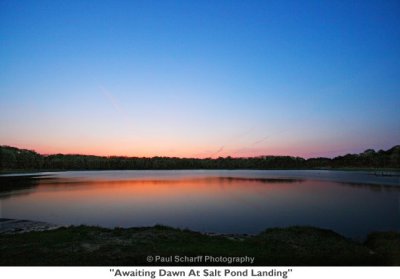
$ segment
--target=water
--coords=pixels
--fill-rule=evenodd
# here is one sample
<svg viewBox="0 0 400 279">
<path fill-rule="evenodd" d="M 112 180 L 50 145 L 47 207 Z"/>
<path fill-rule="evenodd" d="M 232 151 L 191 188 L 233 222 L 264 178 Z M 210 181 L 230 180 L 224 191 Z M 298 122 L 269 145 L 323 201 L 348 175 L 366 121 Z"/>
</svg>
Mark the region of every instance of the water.
<svg viewBox="0 0 400 279">
<path fill-rule="evenodd" d="M 94 171 L 42 173 L 40 177 L 36 175 L 0 177 L 0 217 L 5 218 L 27 219 L 66 225 L 97 225 L 107 227 L 126 227 L 149 226 L 159 224 L 205 232 L 254 234 L 271 227 L 283 227 L 297 225 L 307 225 L 330 229 L 349 237 L 363 239 L 370 232 L 377 231 L 400 230 L 400 176 L 376 176 L 367 172 L 311 171 L 265 171 L 243 170 L 222 171 L 206 170 L 190 170 L 188 171 Z"/>
</svg>

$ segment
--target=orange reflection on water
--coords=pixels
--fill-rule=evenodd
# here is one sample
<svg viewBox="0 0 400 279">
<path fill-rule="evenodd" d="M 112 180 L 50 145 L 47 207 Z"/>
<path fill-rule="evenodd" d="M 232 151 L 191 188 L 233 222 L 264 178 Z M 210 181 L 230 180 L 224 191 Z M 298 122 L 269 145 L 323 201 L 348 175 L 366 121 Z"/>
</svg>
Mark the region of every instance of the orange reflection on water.
<svg viewBox="0 0 400 279">
<path fill-rule="evenodd" d="M 35 196 L 35 201 L 47 201 L 50 199 L 55 200 L 59 199 L 63 201 L 68 200 L 88 200 L 92 199 L 101 200 L 117 200 L 122 201 L 132 199 L 148 200 L 152 202 L 164 202 L 170 200 L 184 199 L 193 196 L 199 199 L 203 197 L 223 198 L 228 195 L 231 196 L 246 196 L 249 192 L 257 194 L 286 191 L 288 187 L 292 187 L 291 183 L 300 181 L 281 182 L 277 180 L 248 179 L 224 177 L 208 177 L 204 178 L 164 179 L 157 180 L 151 179 L 119 180 L 110 181 L 104 180 L 83 180 L 75 179 L 43 180 L 38 186 Z"/>
<path fill-rule="evenodd" d="M 130 173 L 114 171 L 110 172 L 83 173 L 77 172 L 71 175 L 64 173 L 36 180 L 28 187 L 10 191 L 0 197 L 2 205 L 3 217 L 44 221 L 59 224 L 76 224 L 99 225 L 109 227 L 119 226 L 124 227 L 147 226 L 160 224 L 202 231 L 251 233 L 255 233 L 268 227 L 295 225 L 311 225 L 335 229 L 352 234 L 359 234 L 371 231 L 375 228 L 398 228 L 398 188 L 390 192 L 387 187 L 382 190 L 379 186 L 353 185 L 328 181 L 243 177 L 208 176 L 204 173 L 193 171 L 189 174 L 176 172 L 172 174 L 165 172 L 138 172 Z M 356 219 L 359 223 L 352 227 Z"/>
</svg>

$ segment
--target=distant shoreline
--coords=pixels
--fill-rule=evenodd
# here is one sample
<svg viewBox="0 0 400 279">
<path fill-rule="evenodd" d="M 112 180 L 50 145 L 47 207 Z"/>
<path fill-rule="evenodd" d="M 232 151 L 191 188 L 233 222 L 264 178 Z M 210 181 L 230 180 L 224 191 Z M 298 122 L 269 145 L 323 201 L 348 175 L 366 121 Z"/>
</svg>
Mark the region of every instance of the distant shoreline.
<svg viewBox="0 0 400 279">
<path fill-rule="evenodd" d="M 231 157 L 205 158 L 201 158 L 155 157 L 149 157 L 99 156 L 72 154 L 61 154 L 43 155 L 39 154 L 34 151 L 7 146 L 0 146 L 0 171 L 5 172 L 11 172 L 33 170 L 47 171 L 64 170 L 168 170 L 191 169 L 228 169 L 289 170 L 323 169 L 336 170 L 367 170 L 384 171 L 396 169 L 400 169 L 400 144 L 385 151 L 383 150 L 376 151 L 372 149 L 368 149 L 359 154 L 348 154 L 331 158 L 324 158 L 322 157 L 305 159 L 300 157 L 286 156 Z"/>
<path fill-rule="evenodd" d="M 49 172 L 58 172 L 81 171 L 144 171 L 169 171 L 167 170 L 174 171 L 207 170 L 214 171 L 235 170 L 240 171 L 251 170 L 255 170 L 286 171 L 319 171 L 338 171 L 361 172 L 367 172 L 376 173 L 377 176 L 381 175 L 386 176 L 400 176 L 400 168 L 306 168 L 284 169 L 277 169 L 273 168 L 269 169 L 221 169 L 210 169 L 202 168 L 204 169 L 196 168 L 192 169 L 184 168 L 185 169 L 179 168 L 181 169 L 10 169 L 0 170 L 0 175 L 9 174 L 31 174 Z"/>
</svg>

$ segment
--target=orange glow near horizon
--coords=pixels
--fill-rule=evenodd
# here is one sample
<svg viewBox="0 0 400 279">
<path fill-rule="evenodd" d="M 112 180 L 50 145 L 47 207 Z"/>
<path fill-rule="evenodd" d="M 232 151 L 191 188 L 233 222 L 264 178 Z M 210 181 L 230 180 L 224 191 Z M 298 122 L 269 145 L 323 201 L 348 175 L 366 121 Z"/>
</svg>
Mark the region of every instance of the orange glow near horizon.
<svg viewBox="0 0 400 279">
<path fill-rule="evenodd" d="M 243 147 L 237 146 L 227 147 L 222 149 L 217 147 L 209 146 L 196 146 L 166 149 L 161 147 L 156 144 L 153 145 L 149 143 L 148 145 L 141 145 L 136 148 L 132 148 L 127 145 L 117 144 L 111 144 L 102 146 L 94 144 L 90 145 L 83 144 L 79 146 L 77 145 L 70 146 L 62 145 L 38 145 L 28 144 L 10 145 L 18 148 L 32 150 L 42 155 L 63 154 L 73 154 L 101 156 L 144 157 L 168 157 L 191 158 L 214 158 L 230 156 L 236 158 L 242 157 L 273 156 L 296 156 L 305 158 L 318 157 L 333 157 L 349 153 L 353 153 L 349 149 L 339 146 L 335 148 L 327 145 L 301 146 L 295 146 L 285 147 L 283 144 L 265 147 Z M 358 152 L 364 151 L 361 148 Z"/>
</svg>

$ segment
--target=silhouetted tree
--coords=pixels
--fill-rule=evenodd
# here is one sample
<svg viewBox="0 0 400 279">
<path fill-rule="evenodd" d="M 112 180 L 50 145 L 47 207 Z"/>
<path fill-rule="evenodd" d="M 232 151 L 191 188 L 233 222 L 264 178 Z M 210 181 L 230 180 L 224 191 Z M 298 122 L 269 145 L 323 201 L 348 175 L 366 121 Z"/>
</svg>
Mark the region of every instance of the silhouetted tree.
<svg viewBox="0 0 400 279">
<path fill-rule="evenodd" d="M 312 158 L 305 160 L 305 158 L 285 156 L 263 156 L 248 158 L 244 158 L 220 157 L 216 159 L 207 158 L 203 159 L 191 158 L 161 157 L 146 158 L 142 157 L 122 157 L 113 156 L 109 157 L 81 155 L 69 155 L 57 154 L 45 156 L 30 150 L 20 149 L 8 146 L 0 146 L 0 170 L 15 170 L 19 169 L 24 170 L 120 170 L 135 169 L 139 170 L 150 169 L 306 169 L 321 168 L 325 169 L 334 168 L 400 168 L 400 144 L 386 151 L 380 150 L 376 153 L 373 149 L 369 149 L 359 154 L 347 154 L 343 156 L 339 156 L 332 159 L 328 158 Z"/>
</svg>

